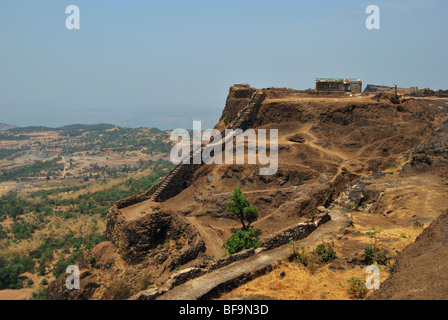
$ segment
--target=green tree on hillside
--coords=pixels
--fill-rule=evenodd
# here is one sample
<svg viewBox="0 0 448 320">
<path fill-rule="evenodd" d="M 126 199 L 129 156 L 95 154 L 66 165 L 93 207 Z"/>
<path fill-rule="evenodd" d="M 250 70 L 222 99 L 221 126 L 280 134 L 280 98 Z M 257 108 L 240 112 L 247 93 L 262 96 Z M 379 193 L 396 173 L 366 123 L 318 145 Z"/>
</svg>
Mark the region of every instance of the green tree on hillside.
<svg viewBox="0 0 448 320">
<path fill-rule="evenodd" d="M 234 216 L 238 217 L 242 224 L 244 232 L 250 229 L 250 224 L 257 220 L 259 216 L 258 209 L 254 206 L 250 206 L 250 202 L 247 198 L 243 196 L 243 193 L 240 187 L 235 188 L 233 193 L 230 197 L 231 202 L 226 202 L 225 204 L 229 213 Z"/>
<path fill-rule="evenodd" d="M 251 224 L 259 218 L 258 210 L 255 206 L 251 206 L 248 199 L 244 197 L 241 189 L 238 186 L 230 197 L 231 202 L 225 203 L 227 209 L 230 214 L 239 218 L 243 226 L 242 230 L 237 230 L 228 238 L 223 246 L 231 254 L 232 254 L 251 248 L 259 248 L 262 244 L 258 237 L 261 233 L 261 230 L 256 228 L 251 227 Z"/>
</svg>

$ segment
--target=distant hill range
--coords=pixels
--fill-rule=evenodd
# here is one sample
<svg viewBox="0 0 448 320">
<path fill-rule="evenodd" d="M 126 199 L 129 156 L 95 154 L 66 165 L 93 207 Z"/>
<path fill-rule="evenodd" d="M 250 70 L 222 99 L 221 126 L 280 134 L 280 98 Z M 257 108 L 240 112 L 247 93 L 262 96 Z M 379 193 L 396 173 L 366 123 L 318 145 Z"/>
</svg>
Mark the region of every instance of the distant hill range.
<svg viewBox="0 0 448 320">
<path fill-rule="evenodd" d="M 13 129 L 12 131 L 16 133 L 27 132 L 33 132 L 56 131 L 71 131 L 69 130 L 78 131 L 96 131 L 109 130 L 119 126 L 111 124 L 93 124 L 89 125 L 81 124 L 75 124 L 71 125 L 57 127 L 35 126 L 18 127 L 16 126 L 9 126 L 9 128 L 3 130 L 9 130 Z"/>
<path fill-rule="evenodd" d="M 34 126 L 23 127 L 11 126 L 4 124 L 0 124 L 0 131 L 8 130 L 12 133 L 18 134 L 25 133 L 39 132 L 56 131 L 61 132 L 65 134 L 75 135 L 79 135 L 85 132 L 91 132 L 93 131 L 98 132 L 102 132 L 119 128 L 125 130 L 139 130 L 137 129 L 122 127 L 112 124 L 107 124 L 103 123 L 97 124 L 77 124 L 69 125 L 58 127 Z M 155 128 L 147 128 L 152 133 L 156 134 L 162 132 L 162 130 Z M 6 126 L 3 129 L 2 126 Z"/>
<path fill-rule="evenodd" d="M 16 127 L 14 125 L 10 125 L 2 123 L 0 123 L 0 131 L 3 131 L 14 128 Z"/>
</svg>

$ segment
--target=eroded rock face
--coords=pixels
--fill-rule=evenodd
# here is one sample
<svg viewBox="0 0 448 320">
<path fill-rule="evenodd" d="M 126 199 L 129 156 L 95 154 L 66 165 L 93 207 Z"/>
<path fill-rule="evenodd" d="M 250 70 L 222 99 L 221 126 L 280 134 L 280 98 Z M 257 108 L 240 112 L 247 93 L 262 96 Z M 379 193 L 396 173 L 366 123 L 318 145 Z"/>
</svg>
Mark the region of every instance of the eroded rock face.
<svg viewBox="0 0 448 320">
<path fill-rule="evenodd" d="M 70 275 L 66 274 L 61 276 L 55 281 L 51 283 L 47 289 L 47 293 L 46 300 L 89 300 L 93 295 L 95 291 L 100 285 L 96 281 L 96 276 L 89 271 L 85 271 L 80 274 L 80 286 L 83 290 L 71 290 L 67 289 L 66 283 L 67 277 Z"/>
<path fill-rule="evenodd" d="M 251 87 L 247 84 L 233 85 L 229 90 L 229 94 L 226 101 L 226 105 L 223 111 L 221 118 L 219 122 L 215 128 L 219 130 L 224 129 L 227 124 L 232 122 L 236 119 L 239 112 L 245 107 L 246 107 L 256 89 Z"/>
<path fill-rule="evenodd" d="M 415 150 L 411 163 L 412 166 L 415 166 L 423 164 L 430 165 L 444 165 L 448 164 L 448 121 L 445 121 L 437 130 L 433 132 L 431 136 L 417 147 Z"/>
<path fill-rule="evenodd" d="M 136 219 L 128 220 L 124 218 L 122 212 L 116 208 L 112 208 L 109 214 L 106 235 L 107 239 L 111 241 L 118 250 L 118 252 L 127 263 L 133 264 L 138 263 L 149 256 L 156 264 L 161 264 L 170 259 L 170 268 L 174 268 L 177 265 L 181 265 L 196 258 L 199 253 L 205 251 L 205 244 L 197 230 L 193 227 L 180 215 L 171 211 L 161 211 L 144 214 L 140 217 Z M 170 251 L 177 253 L 170 256 Z"/>
<path fill-rule="evenodd" d="M 164 210 L 143 214 L 139 218 L 128 219 L 116 205 L 109 211 L 109 216 L 106 235 L 108 240 L 97 245 L 93 249 L 86 252 L 78 267 L 80 271 L 80 290 L 69 290 L 66 286 L 66 280 L 69 274 L 63 274 L 47 288 L 47 300 L 57 300 L 124 299 L 142 290 L 142 283 L 152 285 L 162 277 L 163 282 L 163 274 L 173 272 L 176 268 L 196 259 L 200 254 L 206 250 L 205 243 L 197 230 L 186 221 L 184 217 L 172 211 Z M 117 299 L 117 290 L 120 290 L 120 295 Z"/>
<path fill-rule="evenodd" d="M 368 299 L 375 300 L 446 300 L 448 297 L 448 237 L 448 211 L 443 214 L 420 235 L 415 242 L 404 249 L 394 266 L 392 273 L 388 279 L 381 285 L 381 289 L 372 294 Z"/>
</svg>

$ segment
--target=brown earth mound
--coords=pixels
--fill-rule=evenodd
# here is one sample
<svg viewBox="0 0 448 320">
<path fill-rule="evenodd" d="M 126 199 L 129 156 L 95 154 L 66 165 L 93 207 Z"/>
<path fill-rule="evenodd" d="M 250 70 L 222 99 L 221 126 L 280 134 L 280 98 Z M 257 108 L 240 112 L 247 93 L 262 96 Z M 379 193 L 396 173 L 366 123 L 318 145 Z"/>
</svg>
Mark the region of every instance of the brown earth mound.
<svg viewBox="0 0 448 320">
<path fill-rule="evenodd" d="M 448 164 L 448 121 L 446 121 L 434 131 L 430 137 L 417 147 L 412 158 L 411 165 L 416 166 L 422 164 L 445 166 Z"/>
<path fill-rule="evenodd" d="M 448 210 L 420 234 L 415 242 L 404 249 L 395 263 L 391 274 L 387 280 L 381 285 L 381 289 L 371 295 L 368 299 L 375 300 L 448 300 Z"/>
<path fill-rule="evenodd" d="M 156 213 L 147 214 L 142 211 L 140 217 L 130 220 L 114 220 L 119 216 L 113 208 L 109 214 L 107 230 L 107 237 L 117 248 L 123 259 L 133 264 L 140 262 L 144 259 L 149 257 L 154 263 L 161 266 L 162 268 L 167 267 L 172 270 L 177 266 L 195 259 L 200 253 L 205 251 L 205 244 L 200 235 L 185 219 L 185 218 L 174 212 L 160 210 Z M 170 250 L 165 250 L 168 246 Z"/>
</svg>

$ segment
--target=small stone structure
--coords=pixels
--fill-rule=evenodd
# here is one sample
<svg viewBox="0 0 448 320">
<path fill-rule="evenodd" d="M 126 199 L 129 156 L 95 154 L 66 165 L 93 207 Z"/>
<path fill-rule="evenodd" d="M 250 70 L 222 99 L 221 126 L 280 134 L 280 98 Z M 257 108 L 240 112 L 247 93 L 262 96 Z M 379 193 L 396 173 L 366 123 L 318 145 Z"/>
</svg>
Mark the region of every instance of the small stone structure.
<svg viewBox="0 0 448 320">
<path fill-rule="evenodd" d="M 362 79 L 335 78 L 316 78 L 316 91 L 321 92 L 349 92 L 362 93 Z"/>
</svg>

